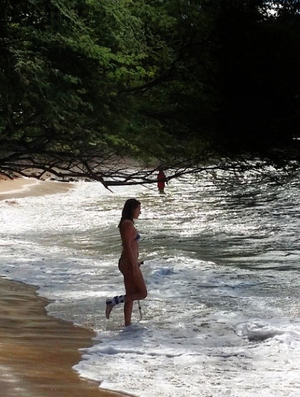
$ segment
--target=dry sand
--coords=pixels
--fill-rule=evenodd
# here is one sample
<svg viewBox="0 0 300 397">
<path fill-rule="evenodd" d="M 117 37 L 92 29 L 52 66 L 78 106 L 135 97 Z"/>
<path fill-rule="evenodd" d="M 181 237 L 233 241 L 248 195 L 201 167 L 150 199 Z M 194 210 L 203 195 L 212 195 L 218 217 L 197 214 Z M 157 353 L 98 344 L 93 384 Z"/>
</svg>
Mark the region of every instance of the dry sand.
<svg viewBox="0 0 300 397">
<path fill-rule="evenodd" d="M 72 368 L 82 358 L 79 349 L 90 347 L 93 343 L 92 339 L 95 335 L 92 331 L 75 326 L 71 323 L 62 321 L 49 316 L 46 311 L 47 300 L 37 296 L 35 288 L 24 284 L 0 278 L 0 397 L 105 397 L 120 396 L 121 394 L 107 392 L 99 389 L 99 385 L 80 378 Z M 36 184 L 34 180 L 0 181 L 0 199 L 13 200 L 24 195 L 31 195 L 49 189 L 49 193 L 53 192 L 53 183 L 55 183 L 55 189 L 66 189 L 71 187 L 63 182 L 59 188 L 56 182 L 43 182 Z M 10 192 L 4 193 L 10 187 Z"/>
<path fill-rule="evenodd" d="M 65 192 L 71 189 L 75 184 L 67 182 L 45 181 L 39 181 L 33 178 L 19 178 L 12 180 L 0 180 L 0 200 L 10 200 L 15 198 L 19 198 L 31 196 L 41 196 L 47 194 L 51 194 L 56 193 Z"/>
</svg>

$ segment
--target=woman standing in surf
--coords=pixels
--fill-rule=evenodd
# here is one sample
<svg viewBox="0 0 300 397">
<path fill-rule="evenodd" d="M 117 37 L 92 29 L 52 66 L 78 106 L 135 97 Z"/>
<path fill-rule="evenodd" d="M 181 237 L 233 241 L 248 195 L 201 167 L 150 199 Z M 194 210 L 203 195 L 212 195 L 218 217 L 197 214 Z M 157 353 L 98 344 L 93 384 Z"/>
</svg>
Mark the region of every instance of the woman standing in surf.
<svg viewBox="0 0 300 397">
<path fill-rule="evenodd" d="M 147 290 L 143 276 L 140 268 L 141 262 L 138 261 L 140 236 L 134 225 L 134 219 L 138 219 L 141 212 L 141 203 L 135 199 L 128 199 L 124 205 L 120 222 L 118 226 L 120 231 L 123 249 L 119 263 L 119 269 L 124 277 L 125 295 L 117 296 L 111 299 L 106 299 L 106 316 L 108 319 L 114 306 L 120 303 L 125 303 L 124 308 L 125 326 L 131 325 L 131 320 L 133 304 L 134 300 L 141 300 L 146 298 L 147 294 Z"/>
</svg>

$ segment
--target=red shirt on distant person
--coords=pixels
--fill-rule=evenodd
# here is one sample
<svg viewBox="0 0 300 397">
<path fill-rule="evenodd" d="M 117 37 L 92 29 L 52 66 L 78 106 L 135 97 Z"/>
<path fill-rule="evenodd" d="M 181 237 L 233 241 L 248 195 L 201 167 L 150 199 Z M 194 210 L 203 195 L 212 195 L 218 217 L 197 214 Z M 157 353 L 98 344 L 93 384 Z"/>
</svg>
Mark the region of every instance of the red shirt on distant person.
<svg viewBox="0 0 300 397">
<path fill-rule="evenodd" d="M 163 170 L 159 170 L 159 172 L 157 176 L 158 181 L 157 184 L 158 189 L 160 193 L 164 193 L 165 183 L 166 177 Z"/>
</svg>

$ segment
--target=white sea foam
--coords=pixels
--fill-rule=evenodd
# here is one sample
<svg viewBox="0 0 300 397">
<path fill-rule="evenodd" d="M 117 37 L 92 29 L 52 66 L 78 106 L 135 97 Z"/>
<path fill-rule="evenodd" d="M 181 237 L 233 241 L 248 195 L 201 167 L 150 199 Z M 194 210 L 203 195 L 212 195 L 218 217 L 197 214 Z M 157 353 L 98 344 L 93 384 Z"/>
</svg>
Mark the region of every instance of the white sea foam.
<svg viewBox="0 0 300 397">
<path fill-rule="evenodd" d="M 0 273 L 10 278 L 38 286 L 40 294 L 52 300 L 47 309 L 50 314 L 96 330 L 97 336 L 93 347 L 85 349 L 82 361 L 74 367 L 80 376 L 102 382 L 100 387 L 127 392 L 141 397 L 252 396 L 298 396 L 299 385 L 300 340 L 299 293 L 300 279 L 298 274 L 299 252 L 298 186 L 291 186 L 289 191 L 271 186 L 258 189 L 249 187 L 246 193 L 219 189 L 206 180 L 192 180 L 169 183 L 166 196 L 159 196 L 155 188 L 119 187 L 112 194 L 97 183 L 80 183 L 71 191 L 56 195 L 18 199 L 13 206 L 0 202 L 1 227 L 0 236 Z M 123 281 L 117 267 L 121 246 L 117 227 L 123 202 L 130 197 L 137 197 L 142 203 L 142 214 L 136 225 L 142 235 L 141 256 L 145 261 L 143 269 L 149 292 L 147 299 L 141 302 L 143 318 L 140 322 L 137 304 L 134 309 L 134 324 L 124 329 L 122 307 L 115 307 L 109 320 L 104 319 L 105 298 L 123 292 Z"/>
</svg>

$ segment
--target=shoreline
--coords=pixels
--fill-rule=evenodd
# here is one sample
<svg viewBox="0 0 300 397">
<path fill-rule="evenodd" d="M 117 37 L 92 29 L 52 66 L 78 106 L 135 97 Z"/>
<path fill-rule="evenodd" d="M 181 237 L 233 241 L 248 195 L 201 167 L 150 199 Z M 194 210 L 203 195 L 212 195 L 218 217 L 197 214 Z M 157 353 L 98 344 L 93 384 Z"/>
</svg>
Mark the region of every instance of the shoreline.
<svg viewBox="0 0 300 397">
<path fill-rule="evenodd" d="M 24 396 L 37 397 L 103 397 L 124 396 L 124 394 L 99 389 L 98 383 L 89 381 L 79 377 L 72 367 L 80 361 L 82 354 L 79 350 L 94 345 L 92 340 L 95 335 L 93 331 L 73 325 L 73 323 L 57 319 L 47 314 L 45 307 L 49 300 L 37 296 L 36 289 L 32 286 L 0 277 L 0 382 L 1 396 L 6 397 Z"/>
<path fill-rule="evenodd" d="M 0 180 L 0 200 L 9 200 L 18 198 L 22 198 L 32 196 L 41 196 L 51 194 L 61 193 L 66 192 L 74 187 L 74 183 L 70 182 L 47 181 L 43 181 L 32 178 L 17 178 L 12 180 Z"/>
<path fill-rule="evenodd" d="M 48 315 L 46 307 L 50 301 L 38 296 L 36 287 L 6 278 L 0 275 L 0 384 L 1 396 L 8 397 L 106 397 L 129 396 L 129 394 L 109 391 L 99 388 L 100 384 L 81 378 L 73 368 L 81 359 L 84 352 L 80 351 L 93 345 L 93 337 L 97 334 L 92 330 L 76 326 L 72 323 L 61 320 Z M 0 200 L 7 200 L 7 204 L 12 204 L 17 198 L 35 195 L 53 194 L 66 191 L 73 187 L 73 183 L 47 182 L 21 178 L 7 181 L 0 180 Z"/>
</svg>

